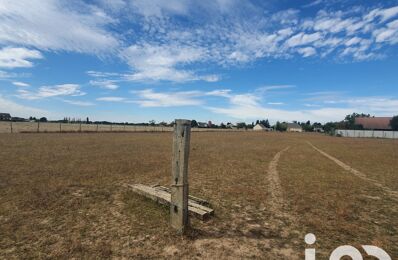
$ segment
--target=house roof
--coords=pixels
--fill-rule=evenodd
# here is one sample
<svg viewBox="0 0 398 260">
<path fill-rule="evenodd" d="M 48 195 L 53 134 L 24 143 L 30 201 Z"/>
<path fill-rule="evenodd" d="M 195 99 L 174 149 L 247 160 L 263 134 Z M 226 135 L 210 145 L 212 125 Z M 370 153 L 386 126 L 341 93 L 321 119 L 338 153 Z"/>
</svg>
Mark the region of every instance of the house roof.
<svg viewBox="0 0 398 260">
<path fill-rule="evenodd" d="M 300 128 L 301 129 L 302 128 L 299 124 L 295 123 L 287 123 L 287 128 Z"/>
<path fill-rule="evenodd" d="M 392 118 L 393 117 L 359 117 L 355 118 L 355 124 L 360 125 L 362 125 L 364 129 L 391 129 L 390 122 Z"/>
<path fill-rule="evenodd" d="M 266 129 L 266 127 L 262 124 L 256 124 L 255 127 L 258 126 L 262 128 L 262 129 Z"/>
</svg>

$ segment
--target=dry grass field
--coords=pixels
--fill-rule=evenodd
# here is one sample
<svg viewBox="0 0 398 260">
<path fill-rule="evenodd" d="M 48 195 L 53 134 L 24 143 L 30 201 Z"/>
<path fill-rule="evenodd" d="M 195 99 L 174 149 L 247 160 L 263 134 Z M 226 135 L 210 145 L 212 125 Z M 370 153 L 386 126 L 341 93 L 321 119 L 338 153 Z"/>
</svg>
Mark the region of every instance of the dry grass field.
<svg viewBox="0 0 398 260">
<path fill-rule="evenodd" d="M 168 209 L 132 193 L 122 184 L 135 183 L 169 185 L 171 173 L 171 133 L 25 134 L 0 134 L 0 258 L 149 258 L 224 259 L 229 258 L 304 259 L 304 235 L 310 232 L 316 234 L 317 259 L 327 259 L 333 249 L 341 245 L 376 245 L 387 251 L 394 260 L 398 257 L 398 140 L 336 138 L 313 134 L 265 133 L 248 132 L 192 133 L 189 169 L 190 193 L 208 200 L 215 210 L 215 216 L 204 223 L 192 218 L 192 230 L 184 237 L 176 235 L 169 228 Z M 346 169 L 315 149 L 312 145 L 354 169 Z"/>
</svg>

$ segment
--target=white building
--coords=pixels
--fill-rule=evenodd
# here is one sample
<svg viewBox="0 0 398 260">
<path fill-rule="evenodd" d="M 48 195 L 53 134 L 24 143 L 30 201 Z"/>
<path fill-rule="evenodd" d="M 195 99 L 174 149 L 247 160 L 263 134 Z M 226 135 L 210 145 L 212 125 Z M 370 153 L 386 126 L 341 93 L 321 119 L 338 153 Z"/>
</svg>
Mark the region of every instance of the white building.
<svg viewBox="0 0 398 260">
<path fill-rule="evenodd" d="M 253 128 L 254 131 L 270 131 L 274 130 L 272 128 L 268 128 L 261 124 L 256 124 Z"/>
<path fill-rule="evenodd" d="M 261 124 L 256 124 L 253 128 L 254 131 L 265 131 L 266 129 L 267 128 L 263 125 Z"/>
<path fill-rule="evenodd" d="M 301 126 L 299 124 L 295 123 L 287 123 L 287 131 L 290 132 L 301 132 L 303 131 Z"/>
</svg>

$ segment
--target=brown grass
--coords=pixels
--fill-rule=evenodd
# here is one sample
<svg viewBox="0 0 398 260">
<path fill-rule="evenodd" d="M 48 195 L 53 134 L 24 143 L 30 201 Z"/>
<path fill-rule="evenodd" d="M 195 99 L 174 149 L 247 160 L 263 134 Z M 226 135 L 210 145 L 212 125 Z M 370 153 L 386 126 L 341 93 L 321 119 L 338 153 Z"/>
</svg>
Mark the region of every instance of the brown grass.
<svg viewBox="0 0 398 260">
<path fill-rule="evenodd" d="M 325 257 L 336 246 L 346 244 L 358 245 L 369 244 L 382 246 L 394 258 L 398 256 L 398 207 L 396 202 L 378 188 L 346 172 L 311 148 L 305 141 L 310 141 L 325 151 L 393 189 L 397 190 L 398 148 L 396 141 L 334 138 L 319 135 L 264 133 L 193 133 L 191 141 L 190 172 L 190 194 L 208 199 L 216 211 L 215 217 L 205 223 L 192 219 L 192 229 L 186 237 L 177 236 L 168 227 L 168 209 L 138 196 L 123 187 L 122 183 L 168 184 L 171 173 L 171 145 L 172 137 L 170 133 L 69 134 L 0 134 L 0 258 L 106 258 L 110 257 L 143 258 L 224 258 L 303 259 L 304 246 L 303 235 L 312 231 L 317 237 L 316 245 L 320 256 Z M 282 154 L 277 167 L 284 201 L 283 214 L 277 215 L 269 209 L 272 202 L 267 175 L 268 166 L 275 154 L 288 146 L 292 147 Z M 361 167 L 362 160 L 374 162 Z"/>
</svg>

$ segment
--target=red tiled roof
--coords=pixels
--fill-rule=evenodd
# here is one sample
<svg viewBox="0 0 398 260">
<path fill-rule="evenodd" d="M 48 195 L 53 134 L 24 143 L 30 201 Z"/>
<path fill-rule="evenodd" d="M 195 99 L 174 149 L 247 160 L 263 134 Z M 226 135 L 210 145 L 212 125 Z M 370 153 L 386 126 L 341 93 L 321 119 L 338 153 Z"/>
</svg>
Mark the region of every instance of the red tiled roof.
<svg viewBox="0 0 398 260">
<path fill-rule="evenodd" d="M 362 125 L 364 129 L 383 130 L 389 130 L 391 129 L 390 122 L 392 118 L 393 117 L 357 117 L 359 118 L 355 118 L 355 124 L 360 125 Z"/>
</svg>

